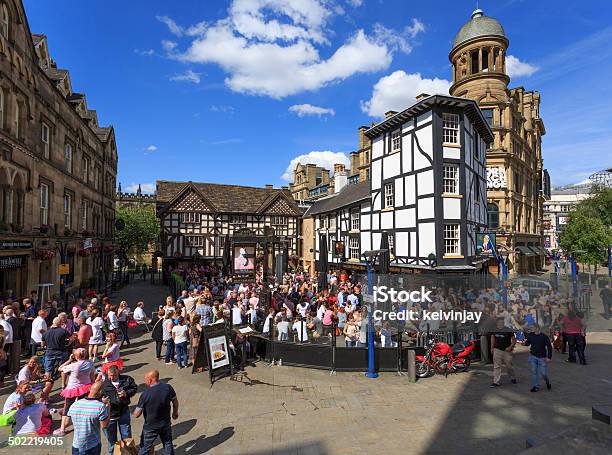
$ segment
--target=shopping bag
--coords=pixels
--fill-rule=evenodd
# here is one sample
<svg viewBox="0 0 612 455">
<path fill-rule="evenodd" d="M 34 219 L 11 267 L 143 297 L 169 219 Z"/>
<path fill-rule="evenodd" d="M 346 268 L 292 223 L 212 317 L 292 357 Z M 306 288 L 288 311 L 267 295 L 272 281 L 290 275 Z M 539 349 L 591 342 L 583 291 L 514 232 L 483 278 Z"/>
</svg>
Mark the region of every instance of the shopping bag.
<svg viewBox="0 0 612 455">
<path fill-rule="evenodd" d="M 129 319 L 127 323 L 128 328 L 129 328 L 133 329 L 137 327 L 138 324 L 136 320 L 133 319 Z"/>
<path fill-rule="evenodd" d="M 9 411 L 5 414 L 0 414 L 0 426 L 7 426 L 11 425 L 15 422 L 14 417 L 17 411 L 18 410 L 14 409 Z"/>
<path fill-rule="evenodd" d="M 127 438 L 120 441 L 115 442 L 113 449 L 113 455 L 138 455 L 139 451 L 133 438 Z"/>
</svg>

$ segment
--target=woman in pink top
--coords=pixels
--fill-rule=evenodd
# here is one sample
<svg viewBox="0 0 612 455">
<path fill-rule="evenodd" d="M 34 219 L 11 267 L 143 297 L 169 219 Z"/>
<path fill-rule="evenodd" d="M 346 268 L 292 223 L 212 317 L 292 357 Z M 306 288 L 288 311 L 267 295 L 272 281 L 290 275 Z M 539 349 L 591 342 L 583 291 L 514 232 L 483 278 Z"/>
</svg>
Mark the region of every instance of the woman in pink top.
<svg viewBox="0 0 612 455">
<path fill-rule="evenodd" d="M 585 327 L 581 318 L 577 316 L 573 310 L 569 310 L 567 316 L 564 317 L 561 323 L 564 332 L 566 336 L 566 340 L 568 344 L 569 354 L 567 361 L 574 364 L 576 361 L 576 352 L 577 354 L 581 365 L 586 365 L 585 354 L 585 340 L 584 333 Z"/>
<path fill-rule="evenodd" d="M 71 355 L 67 361 L 59 367 L 59 371 L 69 375 L 66 386 L 60 395 L 65 398 L 65 401 L 60 428 L 54 431 L 53 435 L 60 436 L 65 435 L 65 430 L 70 421 L 67 415 L 70 408 L 77 399 L 84 398 L 88 394 L 95 377 L 95 373 L 94 364 L 88 358 L 87 350 L 83 348 L 78 348 Z"/>
<path fill-rule="evenodd" d="M 336 316 L 331 306 L 331 304 L 324 312 L 322 320 L 323 324 L 323 335 L 331 336 L 333 328 L 333 323 Z"/>
</svg>

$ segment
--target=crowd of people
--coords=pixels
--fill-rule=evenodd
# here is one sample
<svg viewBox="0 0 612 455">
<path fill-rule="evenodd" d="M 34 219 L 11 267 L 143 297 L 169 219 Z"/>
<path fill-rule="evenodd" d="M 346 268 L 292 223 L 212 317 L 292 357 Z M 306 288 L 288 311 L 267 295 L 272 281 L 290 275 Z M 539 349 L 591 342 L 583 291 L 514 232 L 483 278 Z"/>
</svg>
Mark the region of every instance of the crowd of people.
<svg viewBox="0 0 612 455">
<path fill-rule="evenodd" d="M 15 378 L 15 388 L 3 405 L 2 423 L 12 425 L 11 434 L 15 436 L 63 436 L 72 431 L 72 453 L 79 455 L 96 455 L 101 453 L 103 433 L 107 441 L 109 453 L 113 454 L 115 443 L 126 444 L 132 440 L 131 419 L 144 415 L 145 422 L 141 436 L 139 453 L 148 455 L 158 436 L 162 440 L 165 455 L 174 453 L 172 445 L 171 420 L 178 418 L 178 400 L 172 387 L 159 381 L 158 370 L 150 370 L 144 379 L 147 387 L 140 396 L 133 415 L 129 407 L 138 390 L 135 379 L 122 372 L 124 364 L 121 354 L 122 346 L 130 346 L 129 329 L 142 324 L 146 329 L 151 321 L 144 312 L 144 302 L 138 302 L 133 313 L 125 300 L 116 305 L 107 297 L 76 300 L 69 311 L 61 311 L 57 302 L 39 302 L 34 292 L 22 301 L 4 300 L 0 329 L 0 370 L 3 380 L 9 375 Z M 52 415 L 60 414 L 59 427 L 54 430 Z M 61 408 L 54 406 L 60 400 Z"/>
</svg>

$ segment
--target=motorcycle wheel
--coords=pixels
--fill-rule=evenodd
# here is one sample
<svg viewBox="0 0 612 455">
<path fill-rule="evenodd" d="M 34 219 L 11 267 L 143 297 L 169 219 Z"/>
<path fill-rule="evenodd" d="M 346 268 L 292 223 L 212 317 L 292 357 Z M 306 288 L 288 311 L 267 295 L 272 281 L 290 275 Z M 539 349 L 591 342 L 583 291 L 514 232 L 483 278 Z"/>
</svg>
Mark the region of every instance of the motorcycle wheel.
<svg viewBox="0 0 612 455">
<path fill-rule="evenodd" d="M 431 369 L 428 363 L 421 361 L 417 361 L 416 364 L 416 377 L 421 378 L 425 378 L 430 376 L 431 374 Z"/>
<path fill-rule="evenodd" d="M 436 373 L 446 375 L 448 365 L 448 361 L 445 359 L 439 361 L 434 364 L 434 368 Z"/>
<path fill-rule="evenodd" d="M 470 358 L 466 357 L 463 362 L 454 364 L 454 370 L 457 372 L 465 372 L 469 369 L 471 362 Z"/>
</svg>

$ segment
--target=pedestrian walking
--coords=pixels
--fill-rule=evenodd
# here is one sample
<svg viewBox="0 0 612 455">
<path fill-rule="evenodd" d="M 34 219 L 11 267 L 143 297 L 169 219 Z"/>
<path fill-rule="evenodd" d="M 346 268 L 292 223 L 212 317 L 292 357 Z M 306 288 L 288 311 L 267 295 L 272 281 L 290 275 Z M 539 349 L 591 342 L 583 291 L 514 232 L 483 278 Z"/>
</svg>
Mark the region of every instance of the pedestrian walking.
<svg viewBox="0 0 612 455">
<path fill-rule="evenodd" d="M 174 455 L 174 450 L 172 440 L 172 433 L 170 416 L 175 421 L 178 417 L 179 403 L 174 389 L 168 384 L 159 382 L 159 372 L 155 369 L 148 372 L 145 377 L 145 382 L 148 387 L 145 390 L 141 395 L 133 414 L 136 419 L 144 414 L 145 421 L 143 427 L 141 438 L 139 455 L 148 455 L 154 446 L 158 436 L 163 444 L 163 451 L 164 455 Z"/>
<path fill-rule="evenodd" d="M 173 318 L 174 316 L 174 309 L 166 312 L 165 318 L 163 322 L 163 339 L 166 345 L 165 356 L 165 363 L 171 366 L 175 351 L 174 342 L 172 336 L 172 330 L 174 326 Z"/>
<path fill-rule="evenodd" d="M 127 375 L 119 374 L 119 369 L 115 364 L 108 368 L 102 391 L 103 396 L 108 398 L 109 402 L 109 422 L 104 431 L 108 441 L 109 454 L 113 454 L 115 442 L 117 442 L 117 433 L 118 429 L 122 441 L 132 437 L 131 428 L 131 418 L 129 410 L 130 400 L 137 392 L 137 386 L 133 378 Z"/>
<path fill-rule="evenodd" d="M 156 345 L 155 349 L 156 357 L 158 361 L 162 359 L 162 349 L 164 342 L 164 332 L 163 325 L 165 321 L 164 317 L 165 311 L 161 308 L 158 312 L 158 318 L 151 332 L 151 338 L 155 341 Z"/>
<path fill-rule="evenodd" d="M 568 344 L 568 357 L 567 362 L 572 363 L 576 363 L 576 353 L 581 365 L 586 365 L 585 352 L 585 338 L 583 334 L 585 327 L 581 318 L 577 316 L 575 312 L 570 309 L 562 321 L 563 330 L 566 335 L 566 339 Z"/>
<path fill-rule="evenodd" d="M 188 355 L 187 346 L 190 330 L 183 316 L 179 316 L 177 325 L 172 328 L 172 337 L 175 348 L 176 349 L 177 365 L 179 369 L 186 368 L 189 362 Z"/>
<path fill-rule="evenodd" d="M 535 324 L 532 331 L 528 334 L 523 344 L 530 347 L 530 352 L 529 361 L 531 368 L 531 392 L 537 392 L 540 388 L 537 377 L 541 376 L 544 380 L 549 391 L 552 387 L 548 375 L 548 364 L 552 358 L 552 344 L 548 335 L 542 333 L 539 325 Z"/>
<path fill-rule="evenodd" d="M 610 319 L 610 315 L 612 306 L 612 290 L 609 284 L 606 284 L 604 288 L 600 292 L 600 298 L 601 296 L 604 312 L 604 319 Z"/>
<path fill-rule="evenodd" d="M 493 352 L 493 381 L 490 387 L 499 387 L 501 383 L 502 366 L 505 366 L 513 384 L 517 383 L 512 363 L 512 355 L 516 342 L 516 338 L 514 332 L 511 328 L 504 326 L 504 318 L 498 318 L 496 331 L 491 334 L 490 342 Z"/>
</svg>

